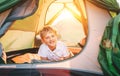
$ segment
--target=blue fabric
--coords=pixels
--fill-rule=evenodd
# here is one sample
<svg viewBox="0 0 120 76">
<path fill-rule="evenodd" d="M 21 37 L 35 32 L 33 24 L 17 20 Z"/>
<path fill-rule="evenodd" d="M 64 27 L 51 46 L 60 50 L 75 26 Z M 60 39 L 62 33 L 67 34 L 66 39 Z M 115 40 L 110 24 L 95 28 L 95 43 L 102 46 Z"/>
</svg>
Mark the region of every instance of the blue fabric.
<svg viewBox="0 0 120 76">
<path fill-rule="evenodd" d="M 13 8 L 13 10 L 9 16 L 6 21 L 12 21 L 17 19 L 21 19 L 31 15 L 34 14 L 38 7 L 39 0 L 28 0 L 21 2 L 21 3 Z"/>
<path fill-rule="evenodd" d="M 34 14 L 38 7 L 39 0 L 21 0 L 23 1 L 19 2 L 19 4 L 17 4 L 14 8 L 13 6 L 12 10 L 9 15 L 4 21 L 3 25 L 1 25 L 0 30 L 0 37 L 2 37 L 7 30 L 12 24 L 13 21 L 20 19 L 22 19 L 29 16 Z"/>
<path fill-rule="evenodd" d="M 12 23 L 13 22 L 6 22 L 0 29 L 0 37 L 2 37 L 5 33 Z"/>
<path fill-rule="evenodd" d="M 2 55 L 2 44 L 0 42 L 0 58 Z"/>
</svg>

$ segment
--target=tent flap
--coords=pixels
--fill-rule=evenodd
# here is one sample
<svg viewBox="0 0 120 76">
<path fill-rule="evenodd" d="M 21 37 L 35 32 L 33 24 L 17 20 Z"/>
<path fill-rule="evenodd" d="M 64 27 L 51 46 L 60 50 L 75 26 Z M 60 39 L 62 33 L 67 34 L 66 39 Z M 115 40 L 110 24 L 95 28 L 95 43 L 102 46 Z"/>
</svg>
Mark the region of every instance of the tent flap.
<svg viewBox="0 0 120 76">
<path fill-rule="evenodd" d="M 26 0 L 24 1 L 22 0 L 23 2 L 22 4 L 21 3 L 15 6 L 15 7 L 13 7 L 11 12 L 8 12 L 11 13 L 7 17 L 5 16 L 4 22 L 2 21 L 3 24 L 1 25 L 2 27 L 0 29 L 1 32 L 0 32 L 0 38 L 7 30 L 10 27 L 14 20 L 17 20 L 17 19 L 22 19 L 26 17 L 33 15 L 37 9 L 38 7 L 39 0 Z M 1 20 L 1 17 L 0 20 Z M 13 1 L 13 0 L 12 0 Z M 4 13 L 4 12 L 3 12 Z M 9 24 L 10 23 L 10 24 Z M 9 25 L 8 24 L 9 24 Z"/>
<path fill-rule="evenodd" d="M 38 7 L 39 0 L 29 0 L 25 1 L 25 2 L 21 4 L 21 3 L 13 8 L 13 10 L 9 16 L 6 21 L 13 21 L 11 20 L 21 19 L 31 15 L 35 13 Z"/>
<path fill-rule="evenodd" d="M 21 1 L 19 0 L 0 0 L 0 13 L 14 6 L 15 5 Z"/>
</svg>

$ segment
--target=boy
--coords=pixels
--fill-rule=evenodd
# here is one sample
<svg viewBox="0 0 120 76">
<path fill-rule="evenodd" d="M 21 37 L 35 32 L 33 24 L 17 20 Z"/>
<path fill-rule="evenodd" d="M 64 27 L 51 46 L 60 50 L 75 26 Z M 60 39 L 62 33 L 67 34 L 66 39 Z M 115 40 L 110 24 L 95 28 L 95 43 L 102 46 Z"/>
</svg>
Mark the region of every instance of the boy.
<svg viewBox="0 0 120 76">
<path fill-rule="evenodd" d="M 57 35 L 58 37 L 56 30 L 55 30 L 49 26 L 45 26 L 40 32 L 41 42 L 42 40 L 43 44 L 42 43 L 39 49 L 38 54 L 41 58 L 43 60 L 54 61 L 58 61 L 66 59 L 70 57 L 70 53 L 67 48 L 64 44 L 64 43 L 61 42 L 57 40 Z"/>
</svg>

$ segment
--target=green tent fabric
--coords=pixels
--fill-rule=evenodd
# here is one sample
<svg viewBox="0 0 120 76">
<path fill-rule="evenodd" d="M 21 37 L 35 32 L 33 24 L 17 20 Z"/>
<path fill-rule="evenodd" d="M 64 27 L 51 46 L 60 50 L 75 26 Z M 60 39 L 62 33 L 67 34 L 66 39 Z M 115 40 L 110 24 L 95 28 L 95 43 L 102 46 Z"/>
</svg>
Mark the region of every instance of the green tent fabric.
<svg viewBox="0 0 120 76">
<path fill-rule="evenodd" d="M 119 26 L 120 22 L 120 14 L 118 15 L 114 18 L 109 21 L 108 26 L 106 26 L 106 28 L 104 32 L 104 34 L 102 38 L 102 40 L 100 44 L 100 50 L 98 58 L 98 60 L 102 68 L 103 72 L 105 76 L 120 76 L 120 24 Z"/>
<path fill-rule="evenodd" d="M 120 7 L 119 9 L 119 3 L 118 5 L 117 0 L 87 0 L 90 2 L 101 8 L 103 8 L 109 11 L 119 12 Z"/>
<path fill-rule="evenodd" d="M 22 0 L 0 0 L 0 13 L 14 6 Z"/>
</svg>

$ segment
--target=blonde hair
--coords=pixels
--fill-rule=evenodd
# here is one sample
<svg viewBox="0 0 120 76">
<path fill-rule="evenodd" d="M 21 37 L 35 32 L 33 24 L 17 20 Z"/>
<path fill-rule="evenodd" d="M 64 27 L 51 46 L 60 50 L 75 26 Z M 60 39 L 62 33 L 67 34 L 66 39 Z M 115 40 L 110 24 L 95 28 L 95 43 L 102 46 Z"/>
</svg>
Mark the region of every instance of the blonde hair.
<svg viewBox="0 0 120 76">
<path fill-rule="evenodd" d="M 40 32 L 40 36 L 43 40 L 43 37 L 45 37 L 46 33 L 51 32 L 55 34 L 57 37 L 58 35 L 56 29 L 53 28 L 49 26 L 44 26 L 42 30 Z"/>
</svg>

